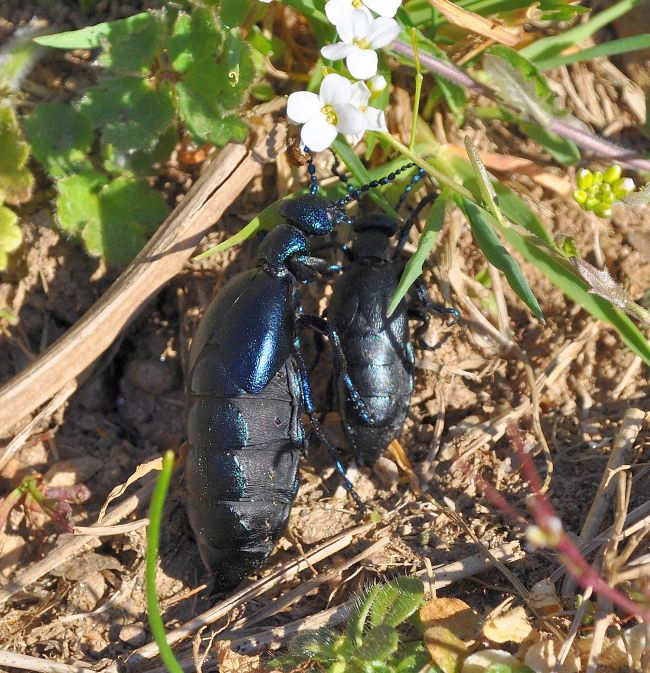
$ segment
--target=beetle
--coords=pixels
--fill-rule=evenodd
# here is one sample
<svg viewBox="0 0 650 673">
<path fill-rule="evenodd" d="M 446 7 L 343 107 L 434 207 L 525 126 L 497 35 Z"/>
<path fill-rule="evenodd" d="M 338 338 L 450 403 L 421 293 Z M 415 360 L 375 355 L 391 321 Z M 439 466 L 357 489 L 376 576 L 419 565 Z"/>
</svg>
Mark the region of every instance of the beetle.
<svg viewBox="0 0 650 673">
<path fill-rule="evenodd" d="M 417 282 L 415 288 L 421 308 L 408 308 L 403 298 L 388 318 L 387 309 L 397 287 L 400 270 L 396 258 L 407 239 L 409 230 L 422 208 L 438 195 L 433 193 L 420 202 L 402 229 L 394 253 L 391 248 L 391 240 L 399 230 L 396 219 L 381 213 L 363 215 L 353 223 L 354 241 L 348 253 L 350 262 L 335 282 L 327 310 L 328 320 L 339 335 L 350 374 L 373 422 L 369 424 L 346 399 L 341 382 L 334 379 L 337 405 L 345 434 L 352 448 L 357 465 L 373 465 L 391 441 L 400 434 L 408 412 L 414 387 L 414 354 L 408 322 L 409 318 L 416 318 L 423 322 L 415 334 L 420 335 L 425 331 L 431 310 L 458 315 L 457 310 L 437 306 L 430 300 L 422 282 Z"/>
<path fill-rule="evenodd" d="M 347 389 L 350 404 L 367 423 L 372 423 L 349 376 L 338 336 L 324 318 L 303 314 L 298 297 L 298 284 L 313 280 L 318 272 L 327 273 L 339 267 L 309 254 L 308 237 L 329 234 L 341 215 L 340 201 L 334 204 L 312 193 L 285 200 L 279 210 L 285 221 L 267 234 L 260 246 L 258 265 L 231 278 L 208 308 L 194 336 L 189 359 L 186 473 L 187 512 L 204 563 L 213 576 L 216 590 L 224 591 L 235 586 L 265 560 L 284 529 L 298 488 L 299 459 L 306 442 L 300 415 L 303 409 L 310 417 L 312 429 L 332 453 L 336 452 L 316 417 L 296 327 L 303 325 L 328 338 L 333 347 L 338 378 Z M 339 460 L 336 467 L 344 474 Z"/>
</svg>

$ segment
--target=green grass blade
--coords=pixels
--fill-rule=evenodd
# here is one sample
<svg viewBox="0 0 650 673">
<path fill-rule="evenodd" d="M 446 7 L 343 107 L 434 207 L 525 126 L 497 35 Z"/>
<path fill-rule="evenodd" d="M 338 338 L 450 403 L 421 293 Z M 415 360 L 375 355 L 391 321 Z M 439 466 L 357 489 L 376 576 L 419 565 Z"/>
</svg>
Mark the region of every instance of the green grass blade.
<svg viewBox="0 0 650 673">
<path fill-rule="evenodd" d="M 609 56 L 626 53 L 650 47 L 650 34 L 645 34 L 632 36 L 614 40 L 564 56 L 560 55 L 555 57 L 544 59 L 538 59 L 536 62 L 537 67 L 543 70 L 588 60 L 599 57 Z"/>
<path fill-rule="evenodd" d="M 543 314 L 541 308 L 517 262 L 502 244 L 494 229 L 492 222 L 497 226 L 497 222 L 485 211 L 469 200 L 459 197 L 455 197 L 456 201 L 466 215 L 475 238 L 489 262 L 503 273 L 511 287 L 539 320 L 543 321 Z M 509 229 L 501 227 L 502 233 Z"/>
<path fill-rule="evenodd" d="M 174 462 L 174 452 L 170 450 L 164 454 L 161 474 L 159 476 L 152 497 L 149 516 L 150 522 L 147 531 L 146 569 L 146 589 L 149 624 L 155 640 L 159 648 L 161 659 L 170 673 L 184 673 L 167 641 L 164 625 L 160 613 L 156 589 L 156 571 L 161 523 L 165 500 L 172 474 Z"/>
<path fill-rule="evenodd" d="M 618 2 L 597 14 L 584 23 L 578 25 L 560 34 L 538 40 L 520 50 L 519 53 L 530 60 L 535 62 L 539 60 L 551 58 L 561 53 L 565 48 L 579 43 L 616 19 L 628 12 L 638 4 L 641 0 L 620 0 Z"/>
<path fill-rule="evenodd" d="M 404 269 L 395 292 L 390 302 L 387 312 L 387 317 L 392 314 L 417 278 L 422 274 L 424 262 L 435 244 L 436 239 L 444 221 L 448 193 L 445 189 L 435 201 L 427 217 L 424 228 L 418 242 L 417 250 L 409 259 Z"/>
</svg>

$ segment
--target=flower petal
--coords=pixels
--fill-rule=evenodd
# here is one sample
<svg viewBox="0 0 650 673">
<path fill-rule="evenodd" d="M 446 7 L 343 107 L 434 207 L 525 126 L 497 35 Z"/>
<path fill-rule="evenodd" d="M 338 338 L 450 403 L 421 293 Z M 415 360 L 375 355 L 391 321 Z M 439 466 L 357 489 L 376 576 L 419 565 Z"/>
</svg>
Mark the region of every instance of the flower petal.
<svg viewBox="0 0 650 673">
<path fill-rule="evenodd" d="M 366 12 L 362 10 L 355 10 L 345 17 L 347 21 L 339 21 L 336 25 L 338 33 L 344 41 L 352 43 L 354 39 L 365 38 L 371 26 L 371 20 Z M 346 39 L 343 35 L 342 31 L 346 32 L 351 31 L 351 39 Z"/>
<path fill-rule="evenodd" d="M 363 49 L 357 48 L 346 58 L 346 65 L 352 76 L 358 79 L 368 79 L 373 77 L 377 73 L 378 58 L 376 52 L 370 49 Z"/>
<path fill-rule="evenodd" d="M 345 134 L 358 134 L 363 132 L 366 127 L 366 120 L 365 116 L 359 109 L 352 105 L 348 104 L 343 104 L 336 108 L 337 122 L 336 126 L 339 131 Z"/>
<path fill-rule="evenodd" d="M 324 115 L 321 115 L 308 121 L 301 129 L 301 139 L 304 143 L 311 151 L 316 152 L 322 151 L 331 145 L 337 135 L 337 129 L 332 125 L 328 123 Z"/>
<path fill-rule="evenodd" d="M 370 106 L 365 109 L 364 114 L 366 122 L 366 129 L 373 131 L 387 131 L 387 129 L 384 111 Z"/>
<path fill-rule="evenodd" d="M 356 48 L 354 45 L 343 42 L 325 46 L 320 50 L 323 57 L 333 61 L 342 59 L 348 56 Z"/>
<path fill-rule="evenodd" d="M 314 93 L 305 91 L 299 91 L 289 95 L 287 102 L 287 116 L 292 122 L 300 124 L 306 122 L 320 114 L 322 106 L 318 95 Z"/>
<path fill-rule="evenodd" d="M 366 107 L 371 94 L 370 90 L 363 81 L 358 81 L 352 85 L 350 98 L 348 102 L 358 108 Z"/>
<path fill-rule="evenodd" d="M 348 79 L 336 73 L 331 73 L 324 78 L 321 84 L 319 93 L 321 104 L 324 105 L 330 104 L 335 106 L 339 103 L 348 104 L 352 94 L 352 84 Z M 349 47 L 354 51 L 357 47 Z"/>
<path fill-rule="evenodd" d="M 387 45 L 398 37 L 400 30 L 399 26 L 394 19 L 385 17 L 379 17 L 372 22 L 367 34 L 367 38 L 373 49 L 377 49 Z"/>
<path fill-rule="evenodd" d="M 331 23 L 335 25 L 337 20 L 337 17 L 343 13 L 349 13 L 353 10 L 352 0 L 329 0 L 325 5 L 325 12 L 328 19 Z"/>
<path fill-rule="evenodd" d="M 372 94 L 376 94 L 383 90 L 387 85 L 387 81 L 383 75 L 379 74 L 374 77 L 367 83 L 368 87 Z"/>
<path fill-rule="evenodd" d="M 401 0 L 363 0 L 365 6 L 381 16 L 386 17 L 394 17 L 398 9 L 401 4 Z"/>
</svg>

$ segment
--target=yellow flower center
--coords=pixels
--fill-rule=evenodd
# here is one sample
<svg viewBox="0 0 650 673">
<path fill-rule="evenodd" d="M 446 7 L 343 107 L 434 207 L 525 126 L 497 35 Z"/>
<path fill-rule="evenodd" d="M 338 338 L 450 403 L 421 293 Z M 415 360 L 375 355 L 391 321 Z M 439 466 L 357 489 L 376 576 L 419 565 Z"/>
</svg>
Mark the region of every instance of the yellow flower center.
<svg viewBox="0 0 650 673">
<path fill-rule="evenodd" d="M 371 46 L 369 41 L 365 38 L 354 38 L 353 43 L 355 45 L 361 49 L 371 49 Z"/>
<path fill-rule="evenodd" d="M 353 8 L 357 9 L 361 9 L 363 8 L 363 4 L 362 0 L 352 0 L 352 4 Z"/>
<path fill-rule="evenodd" d="M 326 104 L 321 110 L 325 117 L 328 123 L 333 126 L 337 126 L 338 118 L 336 112 L 332 105 Z"/>
</svg>

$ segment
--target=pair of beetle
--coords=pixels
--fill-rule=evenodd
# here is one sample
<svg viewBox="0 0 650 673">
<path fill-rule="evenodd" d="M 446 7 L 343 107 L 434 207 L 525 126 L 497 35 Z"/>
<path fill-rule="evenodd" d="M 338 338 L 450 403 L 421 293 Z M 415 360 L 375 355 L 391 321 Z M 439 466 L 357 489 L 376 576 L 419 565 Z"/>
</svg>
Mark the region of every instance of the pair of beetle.
<svg viewBox="0 0 650 673">
<path fill-rule="evenodd" d="M 307 372 L 300 349 L 298 327 L 308 327 L 329 339 L 335 357 L 337 398 L 344 428 L 359 464 L 371 465 L 403 427 L 413 389 L 413 357 L 406 304 L 402 301 L 389 319 L 385 314 L 398 280 L 389 244 L 398 227 L 395 220 L 382 214 L 364 215 L 353 224 L 355 236 L 348 263 L 335 283 L 326 318 L 305 314 L 299 301 L 298 284 L 313 281 L 318 272 L 327 273 L 340 268 L 310 254 L 308 237 L 329 235 L 343 216 L 342 206 L 352 199 L 348 196 L 334 204 L 316 195 L 317 186 L 311 164 L 312 192 L 283 202 L 279 210 L 286 222 L 277 226 L 261 242 L 257 267 L 236 275 L 211 303 L 195 334 L 190 354 L 189 397 L 186 465 L 187 509 L 202 559 L 214 578 L 217 591 L 234 587 L 265 560 L 284 529 L 297 491 L 299 460 L 307 441 L 300 412 L 308 414 L 313 431 L 335 456 L 336 451 L 322 429 L 315 412 Z M 395 179 L 395 173 L 352 192 L 357 197 L 369 188 Z M 334 461 L 349 487 L 340 461 Z M 361 504 L 352 488 L 349 492 Z"/>
</svg>

